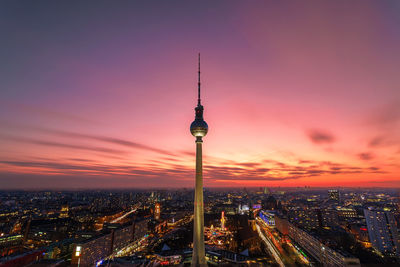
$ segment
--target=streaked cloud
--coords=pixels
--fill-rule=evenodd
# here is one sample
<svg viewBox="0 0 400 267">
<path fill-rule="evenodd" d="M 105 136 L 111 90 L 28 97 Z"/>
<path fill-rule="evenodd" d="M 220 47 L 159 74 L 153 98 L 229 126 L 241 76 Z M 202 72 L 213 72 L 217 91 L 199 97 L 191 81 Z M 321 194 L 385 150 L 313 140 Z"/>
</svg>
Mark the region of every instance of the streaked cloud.
<svg viewBox="0 0 400 267">
<path fill-rule="evenodd" d="M 313 143 L 318 144 L 329 144 L 334 143 L 336 138 L 330 133 L 328 131 L 317 129 L 311 129 L 307 131 L 307 134 L 309 138 Z"/>
<path fill-rule="evenodd" d="M 80 145 L 63 143 L 50 141 L 41 140 L 29 138 L 19 137 L 14 137 L 3 135 L 1 135 L 2 139 L 5 139 L 11 141 L 22 143 L 32 144 L 36 145 L 47 146 L 51 147 L 68 149 L 79 150 L 84 150 L 94 152 L 98 152 L 116 154 L 126 154 L 127 152 L 123 150 L 114 149 L 110 148 L 93 146 L 85 145 Z"/>
<path fill-rule="evenodd" d="M 146 177 L 159 179 L 161 182 L 168 178 L 172 185 L 177 184 L 189 186 L 193 183 L 194 171 L 192 167 L 178 162 L 172 163 L 168 165 L 152 164 L 139 165 L 125 164 L 106 164 L 99 162 L 92 162 L 76 158 L 66 162 L 62 162 L 53 160 L 23 161 L 16 161 L 6 160 L 0 161 L 0 169 L 4 168 L 8 168 L 13 170 L 14 175 L 21 174 L 28 172 L 37 175 L 42 175 L 46 176 L 50 175 L 71 176 L 75 175 L 85 177 L 89 176 L 98 177 L 108 176 L 121 177 L 125 177 L 128 179 L 144 178 Z M 386 173 L 376 167 L 369 167 L 363 168 L 354 166 L 350 166 L 329 162 L 307 161 L 307 164 L 296 165 L 292 165 L 281 162 L 270 162 L 269 167 L 260 167 L 262 163 L 245 164 L 232 161 L 230 166 L 218 165 L 210 165 L 204 166 L 204 178 L 208 186 L 214 185 L 216 181 L 240 181 L 259 182 L 296 180 L 313 177 L 322 177 L 326 175 L 340 175 L 359 174 Z"/>
<path fill-rule="evenodd" d="M 360 153 L 359 152 L 358 157 L 362 160 L 368 161 L 373 159 L 374 158 L 373 154 L 368 152 L 363 152 L 365 153 Z"/>
</svg>

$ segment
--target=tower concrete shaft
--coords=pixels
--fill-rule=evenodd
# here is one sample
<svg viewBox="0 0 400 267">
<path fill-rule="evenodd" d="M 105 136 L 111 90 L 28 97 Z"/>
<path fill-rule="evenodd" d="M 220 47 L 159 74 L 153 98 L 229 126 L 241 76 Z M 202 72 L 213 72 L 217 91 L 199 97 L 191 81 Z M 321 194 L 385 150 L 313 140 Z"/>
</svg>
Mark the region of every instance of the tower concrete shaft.
<svg viewBox="0 0 400 267">
<path fill-rule="evenodd" d="M 205 257 L 204 234 L 204 214 L 203 191 L 203 182 L 202 159 L 202 142 L 203 142 L 201 137 L 196 137 L 196 176 L 195 187 L 194 210 L 194 222 L 193 241 L 193 245 L 192 266 L 207 266 Z"/>
<path fill-rule="evenodd" d="M 195 187 L 194 210 L 194 220 L 193 239 L 193 243 L 192 266 L 207 266 L 205 257 L 204 234 L 204 214 L 203 191 L 202 149 L 203 137 L 207 135 L 208 129 L 208 124 L 204 121 L 203 114 L 204 108 L 201 104 L 200 95 L 200 53 L 199 56 L 199 69 L 198 73 L 199 77 L 198 84 L 198 100 L 197 107 L 195 107 L 195 120 L 191 123 L 190 127 L 190 131 L 193 136 L 196 137 L 196 176 Z"/>
</svg>

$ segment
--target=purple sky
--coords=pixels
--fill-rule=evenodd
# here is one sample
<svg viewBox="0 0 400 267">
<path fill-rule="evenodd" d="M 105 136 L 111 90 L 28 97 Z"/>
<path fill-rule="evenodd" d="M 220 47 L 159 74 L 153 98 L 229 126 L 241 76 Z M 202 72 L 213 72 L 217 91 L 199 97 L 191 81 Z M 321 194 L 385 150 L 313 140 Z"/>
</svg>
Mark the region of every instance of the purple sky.
<svg viewBox="0 0 400 267">
<path fill-rule="evenodd" d="M 102 187 L 192 187 L 194 182 L 194 139 L 189 132 L 196 102 L 197 52 L 202 54 L 203 105 L 210 131 L 204 141 L 205 186 L 396 186 L 400 186 L 400 2 L 396 1 L 268 1 L 262 2 L 234 1 L 64 1 L 34 1 L 28 2 L 4 1 L 0 3 L 0 175 L 0 188 L 68 187 L 73 188 Z"/>
</svg>

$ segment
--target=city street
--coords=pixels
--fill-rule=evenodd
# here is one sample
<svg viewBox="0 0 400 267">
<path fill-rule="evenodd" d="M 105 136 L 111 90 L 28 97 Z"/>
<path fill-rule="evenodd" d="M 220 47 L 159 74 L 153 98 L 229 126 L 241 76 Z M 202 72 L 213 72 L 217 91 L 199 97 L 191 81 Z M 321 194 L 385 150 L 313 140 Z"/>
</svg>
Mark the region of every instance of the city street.
<svg viewBox="0 0 400 267">
<path fill-rule="evenodd" d="M 260 237 L 266 245 L 269 252 L 274 258 L 280 266 L 291 266 L 297 264 L 301 264 L 308 265 L 309 261 L 297 250 L 289 240 L 282 240 L 279 233 L 273 228 L 269 226 L 259 217 L 256 218 L 257 226 L 257 231 Z"/>
</svg>

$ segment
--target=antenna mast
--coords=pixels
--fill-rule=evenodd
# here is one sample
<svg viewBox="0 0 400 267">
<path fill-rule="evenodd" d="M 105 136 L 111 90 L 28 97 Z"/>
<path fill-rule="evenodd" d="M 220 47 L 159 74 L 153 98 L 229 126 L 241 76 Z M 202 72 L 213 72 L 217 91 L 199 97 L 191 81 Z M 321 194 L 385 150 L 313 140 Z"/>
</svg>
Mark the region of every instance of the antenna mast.
<svg viewBox="0 0 400 267">
<path fill-rule="evenodd" d="M 198 55 L 198 106 L 202 105 L 201 104 L 200 91 L 201 84 L 200 79 L 200 52 Z"/>
</svg>

